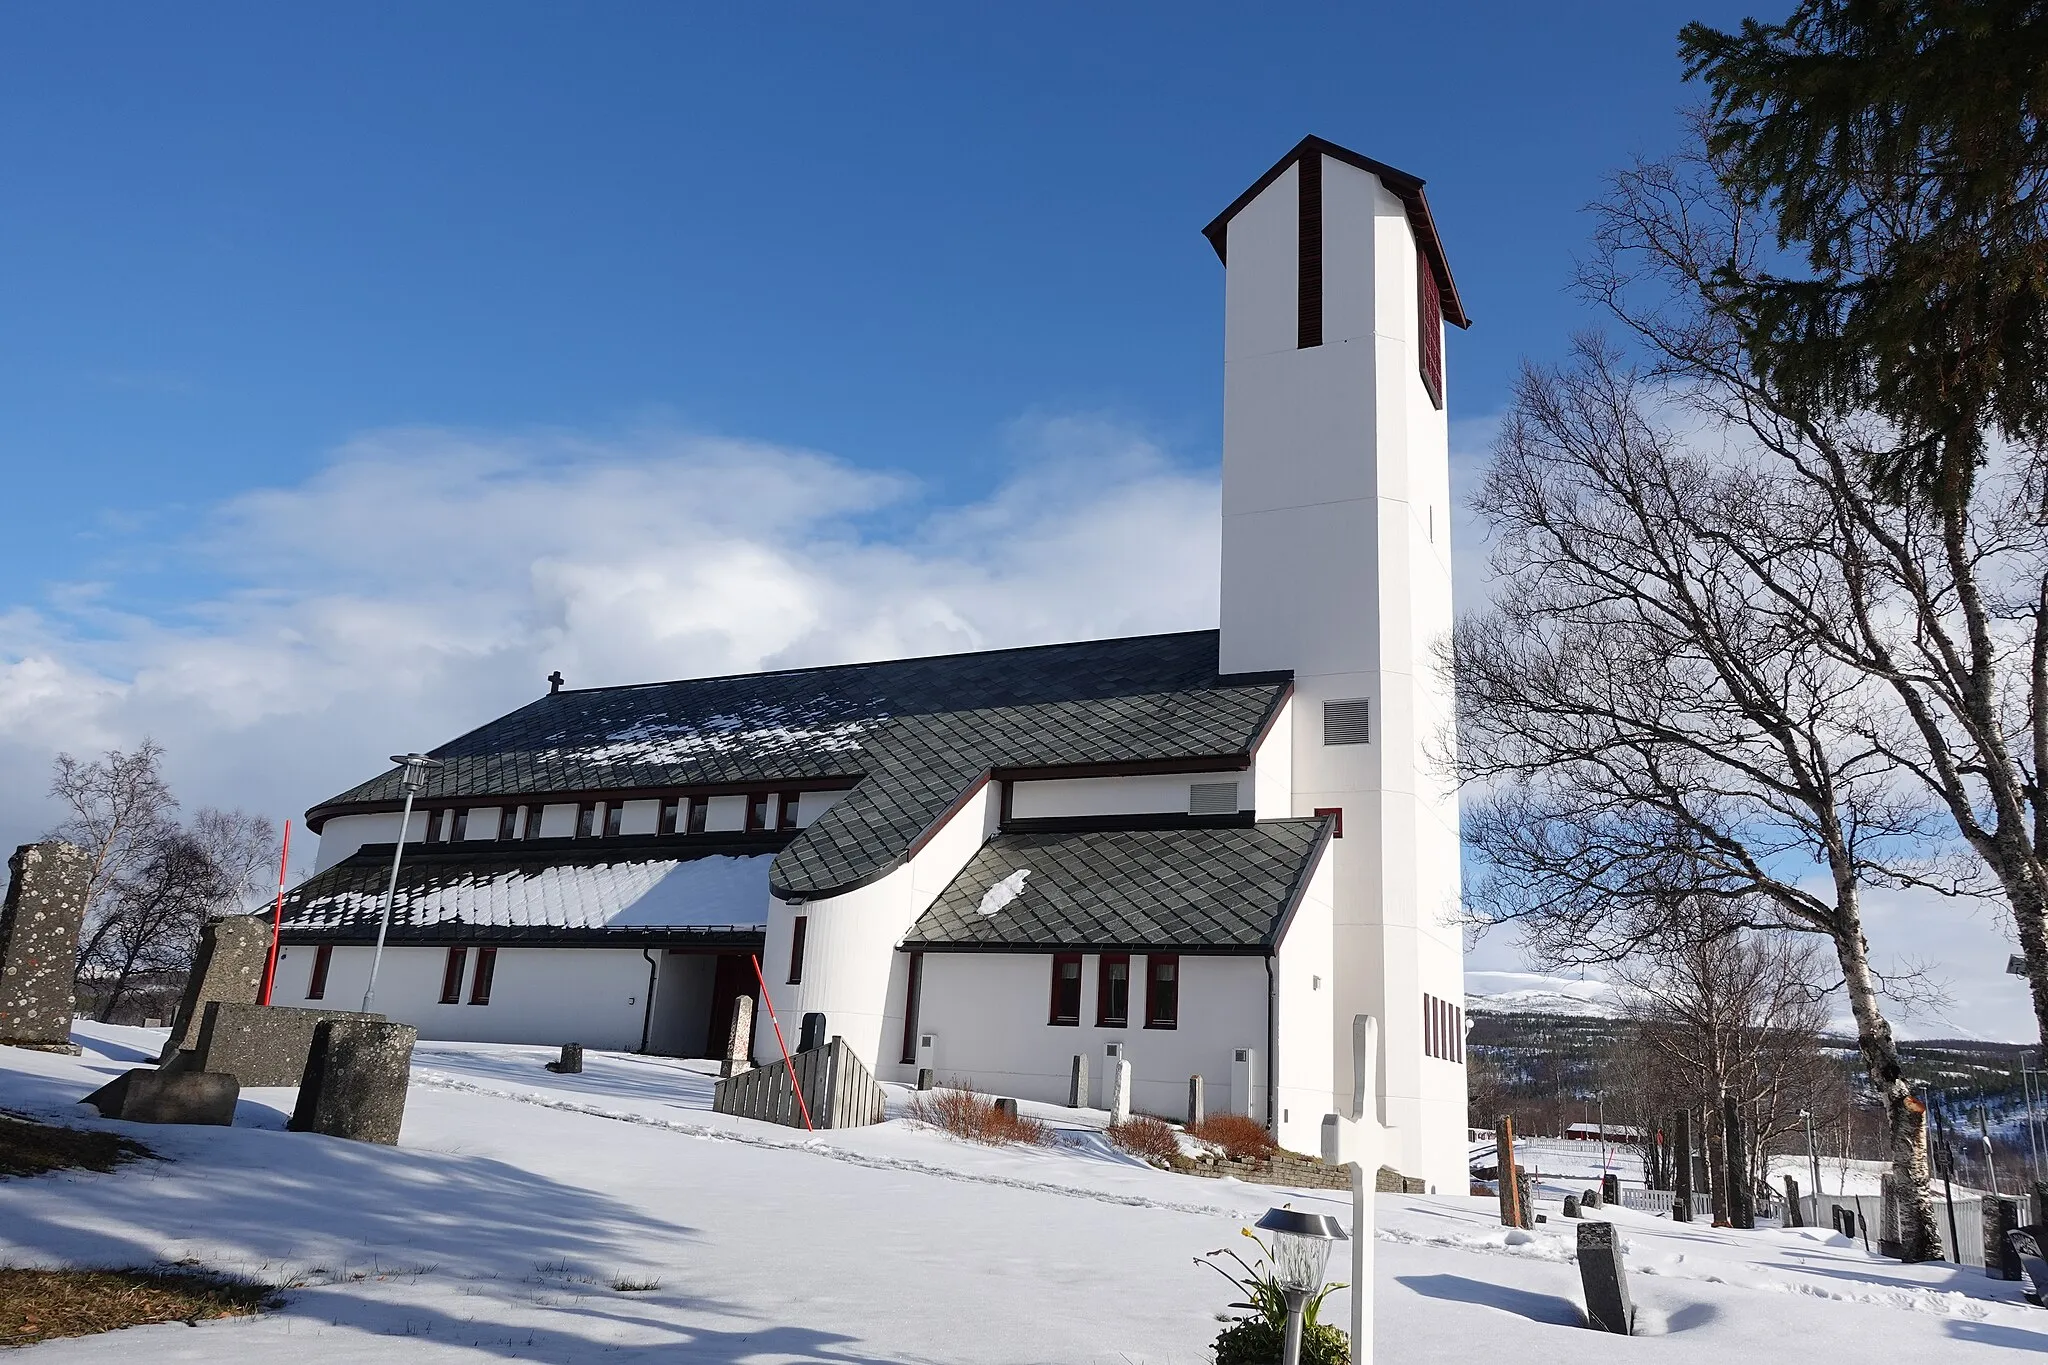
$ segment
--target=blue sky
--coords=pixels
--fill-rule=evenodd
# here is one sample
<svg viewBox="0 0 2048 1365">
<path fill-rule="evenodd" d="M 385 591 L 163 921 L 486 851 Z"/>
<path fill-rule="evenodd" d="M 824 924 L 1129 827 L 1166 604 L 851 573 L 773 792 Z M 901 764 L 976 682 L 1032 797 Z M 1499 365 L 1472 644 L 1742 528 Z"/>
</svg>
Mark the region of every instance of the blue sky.
<svg viewBox="0 0 2048 1365">
<path fill-rule="evenodd" d="M 6 6 L 0 18 L 0 772 L 41 774 L 54 753 L 161 740 L 187 804 L 241 805 L 283 818 L 375 772 L 393 749 L 434 744 L 535 695 L 552 667 L 585 684 L 1213 624 L 1222 271 L 1198 229 L 1302 135 L 1312 131 L 1424 177 L 1474 328 L 1449 339 L 1455 450 L 1472 469 L 1521 359 L 1554 357 L 1592 317 L 1567 286 L 1603 176 L 1633 155 L 1670 149 L 1685 102 L 1673 35 L 1691 17 L 1732 25 L 1742 6 L 1652 3 L 1363 5 L 1317 7 L 553 4 Z M 1965 954 L 1906 907 L 1888 911 L 1908 948 L 1958 968 L 1961 1027 L 2023 1034 L 2027 1017 L 1988 918 Z M 33 836 L 51 816 L 34 780 L 0 784 L 0 846 Z M 1516 965 L 1497 943 L 1474 966 Z"/>
</svg>

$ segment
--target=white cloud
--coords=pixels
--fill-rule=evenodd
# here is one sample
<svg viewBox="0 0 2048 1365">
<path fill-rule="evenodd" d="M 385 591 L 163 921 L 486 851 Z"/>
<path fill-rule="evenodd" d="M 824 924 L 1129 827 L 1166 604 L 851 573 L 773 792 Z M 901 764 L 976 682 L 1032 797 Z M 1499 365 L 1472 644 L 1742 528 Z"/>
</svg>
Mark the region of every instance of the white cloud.
<svg viewBox="0 0 2048 1365">
<path fill-rule="evenodd" d="M 29 777 L 0 789 L 0 843 L 21 842 L 50 822 L 39 780 L 58 749 L 94 752 L 152 735 L 168 748 L 174 781 L 188 803 L 236 805 L 282 817 L 379 771 L 385 753 L 440 742 L 540 694 L 550 668 L 581 686 L 1214 625 L 1218 545 L 1216 480 L 1178 468 L 1136 433 L 1109 424 L 1073 419 L 1025 424 L 1015 435 L 1019 472 L 982 502 L 927 507 L 914 480 L 862 470 L 821 453 L 655 430 L 603 441 L 569 433 L 511 438 L 428 430 L 377 433 L 350 443 L 303 483 L 249 492 L 207 511 L 179 544 L 124 544 L 128 556 L 213 585 L 171 612 L 146 614 L 121 605 L 144 596 L 134 581 L 67 586 L 38 604 L 0 605 L 0 770 Z"/>
</svg>

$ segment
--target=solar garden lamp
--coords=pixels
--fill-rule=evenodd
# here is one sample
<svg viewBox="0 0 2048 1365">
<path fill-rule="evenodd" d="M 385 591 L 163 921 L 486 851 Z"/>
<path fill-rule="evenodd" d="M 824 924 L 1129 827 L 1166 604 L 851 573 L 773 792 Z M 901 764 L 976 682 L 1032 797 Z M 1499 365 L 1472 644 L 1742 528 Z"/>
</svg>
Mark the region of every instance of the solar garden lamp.
<svg viewBox="0 0 2048 1365">
<path fill-rule="evenodd" d="M 391 756 L 391 762 L 402 766 L 399 782 L 404 795 L 403 812 L 398 830 L 387 888 L 383 903 L 375 949 L 361 1009 L 364 1014 L 371 1012 L 377 978 L 393 908 L 403 848 L 415 797 L 426 787 L 429 773 L 444 766 L 442 762 L 419 753 Z"/>
<path fill-rule="evenodd" d="M 1304 1312 L 1307 1301 L 1322 1285 L 1334 1242 L 1347 1239 L 1340 1225 L 1331 1217 L 1283 1208 L 1270 1209 L 1254 1226 L 1271 1234 L 1274 1277 L 1287 1309 L 1282 1365 L 1300 1365 Z"/>
</svg>

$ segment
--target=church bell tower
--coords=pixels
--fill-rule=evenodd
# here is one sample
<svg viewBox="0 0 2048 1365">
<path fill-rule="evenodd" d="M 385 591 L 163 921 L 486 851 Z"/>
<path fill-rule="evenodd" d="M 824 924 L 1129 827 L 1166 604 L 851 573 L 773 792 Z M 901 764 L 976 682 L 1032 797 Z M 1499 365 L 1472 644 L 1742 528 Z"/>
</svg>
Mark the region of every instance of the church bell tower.
<svg viewBox="0 0 2048 1365">
<path fill-rule="evenodd" d="M 1435 654 L 1453 624 L 1443 327 L 1468 325 L 1418 178 L 1312 136 L 1293 148 L 1204 230 L 1226 267 L 1221 668 L 1226 672 L 1293 671 L 1292 814 L 1340 811 L 1342 837 L 1334 842 L 1336 1082 L 1340 1110 L 1350 1107 L 1352 1015 L 1369 1012 L 1381 1020 L 1380 1118 L 1392 1127 L 1387 1162 L 1445 1193 L 1462 1193 L 1467 1179 L 1458 813 L 1454 779 L 1444 764 L 1454 707 Z"/>
</svg>

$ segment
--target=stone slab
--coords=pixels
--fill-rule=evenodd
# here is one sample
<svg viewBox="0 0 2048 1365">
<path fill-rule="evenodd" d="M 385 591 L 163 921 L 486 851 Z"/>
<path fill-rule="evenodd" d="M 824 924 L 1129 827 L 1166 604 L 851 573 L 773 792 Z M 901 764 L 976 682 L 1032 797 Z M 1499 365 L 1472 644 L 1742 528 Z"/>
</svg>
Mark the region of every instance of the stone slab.
<svg viewBox="0 0 2048 1365">
<path fill-rule="evenodd" d="M 164 1063 L 164 1067 L 233 1074 L 242 1087 L 289 1087 L 300 1085 L 318 1024 L 328 1019 L 382 1020 L 384 1016 L 342 1011 L 259 1005 L 215 1000 L 206 1003 L 194 1046 Z"/>
<path fill-rule="evenodd" d="M 2021 1201 L 2013 1197 L 1985 1197 L 1982 1203 L 1982 1231 L 1986 1262 L 1985 1269 L 1988 1277 L 2016 1283 L 2022 1279 L 2022 1266 L 2018 1252 L 2011 1244 L 2007 1235 L 2021 1226 Z"/>
<path fill-rule="evenodd" d="M 160 1061 L 169 1061 L 179 1050 L 196 1049 L 206 1006 L 210 1001 L 254 1005 L 259 1001 L 270 948 L 271 923 L 268 915 L 230 917 L 208 923 L 202 930 L 200 946 Z"/>
<path fill-rule="evenodd" d="M 19 846 L 9 860 L 9 879 L 4 901 L 0 901 L 0 1044 L 76 1053 L 69 1036 L 76 1008 L 75 985 L 78 946 L 90 876 L 90 863 L 84 851 L 64 841 L 51 840 Z"/>
<path fill-rule="evenodd" d="M 750 1069 L 753 1026 L 754 1001 L 751 995 L 736 996 L 724 1057 L 721 1063 L 720 1078 L 727 1078 Z"/>
<path fill-rule="evenodd" d="M 233 1075 L 194 1071 L 166 1072 L 158 1069 L 140 1068 L 128 1071 L 85 1099 L 105 1117 L 135 1123 L 231 1126 L 240 1088 Z"/>
<path fill-rule="evenodd" d="M 418 1032 L 413 1026 L 357 1017 L 322 1020 L 315 1031 L 290 1129 L 395 1146 L 402 1126 L 412 1055 Z"/>
<path fill-rule="evenodd" d="M 1587 1307 L 1588 1325 L 1598 1330 L 1624 1335 L 1632 1335 L 1633 1313 L 1627 1288 L 1621 1243 L 1614 1224 L 1607 1222 L 1583 1222 L 1578 1225 L 1576 1253 Z"/>
<path fill-rule="evenodd" d="M 579 1074 L 583 1071 L 584 1051 L 583 1045 L 575 1043 L 563 1044 L 558 1060 L 544 1064 L 546 1069 L 557 1074 Z"/>
</svg>

